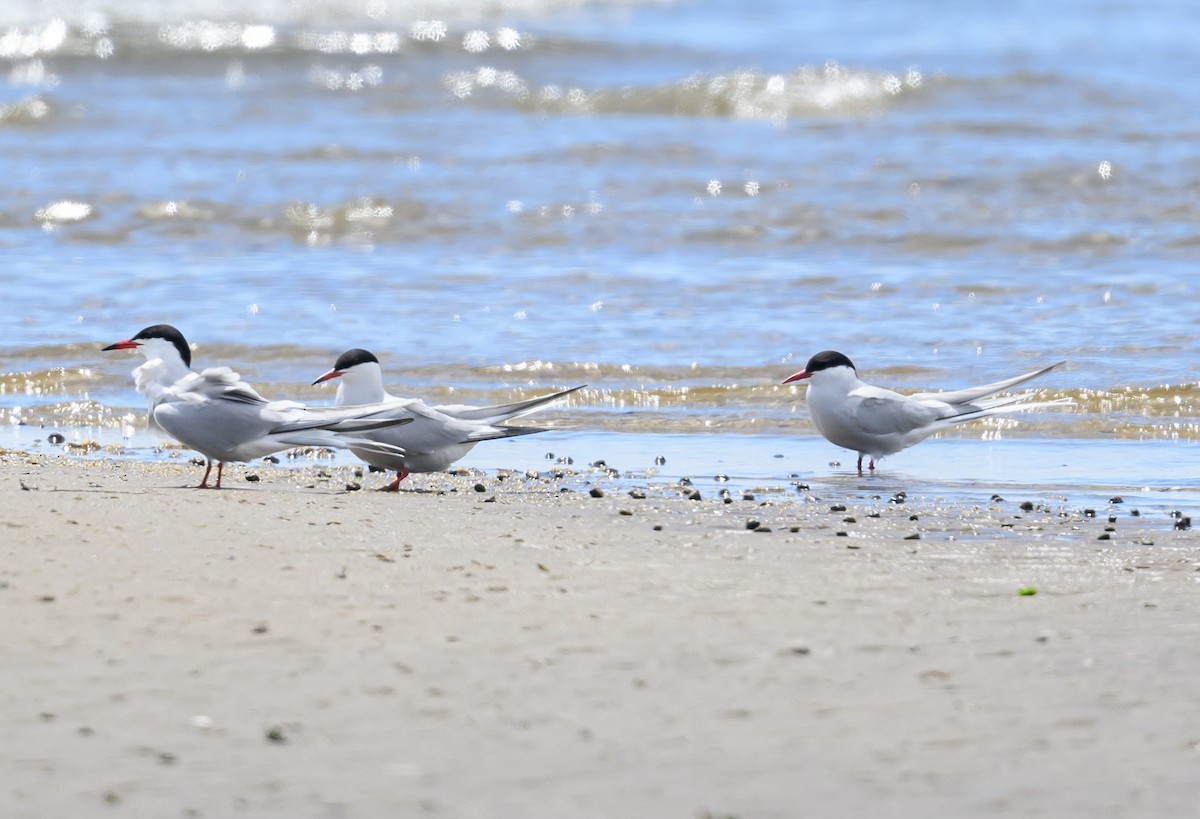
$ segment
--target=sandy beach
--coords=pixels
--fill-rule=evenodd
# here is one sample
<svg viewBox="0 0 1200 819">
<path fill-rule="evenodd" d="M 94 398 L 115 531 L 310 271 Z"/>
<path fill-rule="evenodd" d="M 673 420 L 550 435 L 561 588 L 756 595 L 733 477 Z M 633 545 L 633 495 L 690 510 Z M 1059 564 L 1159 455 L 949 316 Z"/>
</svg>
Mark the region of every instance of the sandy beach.
<svg viewBox="0 0 1200 819">
<path fill-rule="evenodd" d="M 1019 507 L 1020 497 L 969 508 L 885 497 L 863 503 L 811 497 L 690 500 L 678 491 L 597 484 L 600 497 L 525 475 L 418 475 L 401 495 L 346 490 L 345 470 L 232 466 L 222 492 L 192 491 L 200 470 L 184 463 L 150 464 L 9 452 L 0 459 L 0 593 L 4 614 L 2 779 L 5 817 L 819 817 L 998 816 L 1179 817 L 1200 813 L 1200 624 L 1196 604 L 1200 553 L 1193 533 L 1113 507 L 1096 512 Z"/>
</svg>

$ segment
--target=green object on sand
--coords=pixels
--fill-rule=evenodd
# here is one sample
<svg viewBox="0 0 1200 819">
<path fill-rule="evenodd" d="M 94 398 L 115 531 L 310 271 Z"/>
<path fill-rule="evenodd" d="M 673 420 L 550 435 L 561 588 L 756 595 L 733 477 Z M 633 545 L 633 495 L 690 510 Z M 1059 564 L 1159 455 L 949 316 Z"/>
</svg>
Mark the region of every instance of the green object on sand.
<svg viewBox="0 0 1200 819">
<path fill-rule="evenodd" d="M 1032 596 L 1037 594 L 1037 590 L 1036 587 L 1030 586 L 1026 586 L 1018 588 L 1017 593 L 1020 596 Z"/>
</svg>

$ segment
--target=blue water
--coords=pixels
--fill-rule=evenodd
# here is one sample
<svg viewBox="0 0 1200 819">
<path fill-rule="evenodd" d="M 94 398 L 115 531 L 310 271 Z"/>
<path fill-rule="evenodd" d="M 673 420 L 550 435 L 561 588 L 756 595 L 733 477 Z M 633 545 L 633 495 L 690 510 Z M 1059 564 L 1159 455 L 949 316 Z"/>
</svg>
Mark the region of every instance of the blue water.
<svg viewBox="0 0 1200 819">
<path fill-rule="evenodd" d="M 1138 486 L 1160 471 L 1185 481 L 1200 433 L 1195 355 L 1200 314 L 1191 283 L 1200 242 L 1200 85 L 1200 7 L 1182 1 L 950 4 L 732 2 L 616 3 L 431 4 L 416 18 L 401 4 L 191 2 L 133 5 L 112 1 L 81 13 L 73 2 L 19 2 L 0 8 L 0 63 L 9 81 L 0 87 L 0 282 L 6 305 L 0 328 L 0 406 L 18 446 L 38 427 L 21 418 L 111 431 L 141 406 L 128 378 L 132 360 L 97 349 L 164 320 L 188 334 L 200 365 L 230 363 L 273 393 L 322 402 L 330 395 L 305 388 L 346 347 L 376 351 L 398 393 L 436 396 L 452 387 L 483 399 L 588 381 L 592 406 L 573 406 L 562 417 L 588 434 L 628 436 L 631 451 L 670 447 L 659 432 L 704 436 L 686 446 L 742 475 L 760 475 L 762 452 L 745 441 L 765 435 L 767 451 L 813 437 L 800 395 L 772 388 L 819 349 L 847 351 L 870 380 L 910 389 L 983 383 L 1066 358 L 1044 386 L 1081 402 L 1067 420 L 1030 421 L 1029 439 L 1075 447 L 1101 485 Z M 896 467 L 955 483 L 934 441 L 895 459 Z M 472 454 L 495 467 L 514 449 L 492 446 Z"/>
</svg>

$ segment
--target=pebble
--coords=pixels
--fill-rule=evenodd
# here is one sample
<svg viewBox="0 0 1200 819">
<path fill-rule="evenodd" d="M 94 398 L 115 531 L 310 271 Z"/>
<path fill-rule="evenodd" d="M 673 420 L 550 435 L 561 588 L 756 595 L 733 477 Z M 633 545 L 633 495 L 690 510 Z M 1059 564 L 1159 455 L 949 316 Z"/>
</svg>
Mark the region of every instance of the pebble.
<svg viewBox="0 0 1200 819">
<path fill-rule="evenodd" d="M 748 519 L 745 524 L 745 528 L 752 531 L 757 529 L 761 526 L 761 522 L 755 519 Z"/>
<path fill-rule="evenodd" d="M 482 483 L 476 483 L 473 490 L 479 493 L 487 492 L 487 487 Z"/>
<path fill-rule="evenodd" d="M 60 445 L 66 442 L 66 437 L 59 433 L 52 433 L 47 438 L 48 442 L 53 445 Z"/>
<path fill-rule="evenodd" d="M 905 536 L 904 540 L 920 540 L 921 536 L 920 533 L 915 533 Z"/>
<path fill-rule="evenodd" d="M 592 487 L 589 493 L 591 497 L 596 498 L 603 498 L 605 495 L 604 491 L 598 487 Z"/>
<path fill-rule="evenodd" d="M 644 491 L 635 488 L 630 490 L 628 494 L 631 498 L 640 500 L 646 498 L 646 495 Z"/>
<path fill-rule="evenodd" d="M 688 500 L 698 501 L 702 500 L 702 496 L 699 490 L 692 490 L 687 496 Z"/>
<path fill-rule="evenodd" d="M 1019 508 L 1023 511 L 1033 511 L 1035 505 L 1030 501 L 1026 501 L 1021 503 Z"/>
<path fill-rule="evenodd" d="M 830 506 L 830 512 L 845 512 L 847 507 L 842 504 L 835 504 Z"/>
<path fill-rule="evenodd" d="M 256 483 L 261 480 L 259 476 L 255 474 L 249 474 L 245 475 L 246 482 Z"/>
</svg>

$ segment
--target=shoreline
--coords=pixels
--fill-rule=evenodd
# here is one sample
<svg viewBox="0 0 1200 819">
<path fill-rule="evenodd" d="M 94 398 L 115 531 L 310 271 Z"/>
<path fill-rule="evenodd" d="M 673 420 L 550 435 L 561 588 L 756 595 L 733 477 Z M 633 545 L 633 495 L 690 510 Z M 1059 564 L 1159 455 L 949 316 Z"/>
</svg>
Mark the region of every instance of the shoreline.
<svg viewBox="0 0 1200 819">
<path fill-rule="evenodd" d="M 114 805 L 125 815 L 246 816 L 906 816 L 919 809 L 938 815 L 1184 815 L 1195 811 L 1200 726 L 1180 717 L 1198 706 L 1195 600 L 1200 558 L 1195 536 L 1166 522 L 1098 508 L 1094 517 L 1053 508 L 956 504 L 913 498 L 771 504 L 771 497 L 697 500 L 649 489 L 641 500 L 597 481 L 601 497 L 516 473 L 414 476 L 400 495 L 346 490 L 341 471 L 322 479 L 319 467 L 247 470 L 220 492 L 183 490 L 200 475 L 191 464 L 96 460 L 7 452 L 0 456 L 2 583 L 10 651 L 2 673 L 8 741 L 0 754 L 12 816 L 88 815 Z"/>
</svg>

